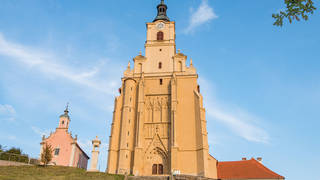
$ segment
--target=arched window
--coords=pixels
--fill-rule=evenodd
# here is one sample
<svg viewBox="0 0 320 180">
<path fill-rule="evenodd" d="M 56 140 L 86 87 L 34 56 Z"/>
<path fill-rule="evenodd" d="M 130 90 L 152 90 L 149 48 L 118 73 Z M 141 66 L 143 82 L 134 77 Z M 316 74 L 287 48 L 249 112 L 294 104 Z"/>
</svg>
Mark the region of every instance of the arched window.
<svg viewBox="0 0 320 180">
<path fill-rule="evenodd" d="M 142 73 L 142 64 L 140 62 L 138 65 L 138 73 Z"/>
<path fill-rule="evenodd" d="M 164 35 L 162 31 L 159 31 L 157 34 L 157 40 L 163 40 L 163 37 Z"/>
<path fill-rule="evenodd" d="M 159 62 L 158 67 L 160 70 L 162 67 L 162 62 Z"/>
<path fill-rule="evenodd" d="M 180 60 L 178 63 L 178 71 L 182 72 L 180 71 L 182 71 L 182 62 Z"/>
</svg>

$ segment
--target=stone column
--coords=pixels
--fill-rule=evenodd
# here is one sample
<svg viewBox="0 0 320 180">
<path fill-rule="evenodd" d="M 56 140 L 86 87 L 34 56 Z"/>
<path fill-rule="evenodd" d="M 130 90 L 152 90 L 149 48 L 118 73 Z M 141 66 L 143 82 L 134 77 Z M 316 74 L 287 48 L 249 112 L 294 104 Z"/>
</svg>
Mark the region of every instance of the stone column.
<svg viewBox="0 0 320 180">
<path fill-rule="evenodd" d="M 72 167 L 74 163 L 75 156 L 76 146 L 77 140 L 78 139 L 74 138 L 72 143 L 71 144 L 72 148 L 70 157 L 69 166 Z"/>
<path fill-rule="evenodd" d="M 91 158 L 91 162 L 90 169 L 88 171 L 98 172 L 99 170 L 97 169 L 98 161 L 99 151 L 99 147 L 101 143 L 102 142 L 98 139 L 97 135 L 96 138 L 93 140 L 92 141 L 93 148 Z"/>
</svg>

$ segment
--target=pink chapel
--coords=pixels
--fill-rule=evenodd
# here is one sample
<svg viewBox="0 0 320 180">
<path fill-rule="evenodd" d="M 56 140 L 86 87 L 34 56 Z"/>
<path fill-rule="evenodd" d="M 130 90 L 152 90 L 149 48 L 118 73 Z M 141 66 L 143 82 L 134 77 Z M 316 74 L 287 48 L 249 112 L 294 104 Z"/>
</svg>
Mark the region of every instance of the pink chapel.
<svg viewBox="0 0 320 180">
<path fill-rule="evenodd" d="M 59 123 L 58 127 L 57 127 L 55 132 L 50 134 L 50 136 L 46 138 L 44 135 L 40 144 L 41 145 L 40 152 L 40 158 L 42 153 L 44 145 L 47 143 L 51 145 L 53 149 L 53 157 L 51 162 L 50 163 L 51 165 L 55 165 L 75 167 L 86 169 L 87 169 L 87 165 L 89 157 L 81 148 L 77 142 L 77 135 L 74 136 L 76 137 L 72 137 L 72 135 L 68 130 L 70 122 L 71 121 L 69 115 L 68 106 L 67 106 L 63 114 L 60 116 Z"/>
</svg>

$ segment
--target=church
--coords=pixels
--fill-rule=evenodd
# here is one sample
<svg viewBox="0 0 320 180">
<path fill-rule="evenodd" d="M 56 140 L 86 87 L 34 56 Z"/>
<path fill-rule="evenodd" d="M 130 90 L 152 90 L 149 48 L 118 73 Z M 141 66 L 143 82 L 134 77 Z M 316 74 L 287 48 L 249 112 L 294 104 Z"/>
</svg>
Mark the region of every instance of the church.
<svg viewBox="0 0 320 180">
<path fill-rule="evenodd" d="M 120 95 L 115 98 L 112 124 L 109 142 L 108 159 L 106 172 L 112 174 L 131 174 L 137 176 L 184 175 L 198 176 L 213 179 L 284 179 L 284 178 L 265 167 L 259 159 L 255 159 L 227 162 L 220 162 L 209 153 L 208 137 L 205 112 L 203 105 L 203 100 L 197 80 L 198 75 L 191 58 L 188 66 L 186 55 L 176 48 L 175 22 L 170 20 L 167 14 L 167 5 L 162 0 L 157 7 L 157 15 L 153 22 L 146 23 L 147 35 L 145 45 L 145 56 L 141 53 L 133 59 L 134 63 L 132 68 L 130 62 L 122 77 L 122 85 L 119 91 Z"/>
<path fill-rule="evenodd" d="M 53 150 L 52 155 L 53 153 L 52 159 L 49 164 L 52 165 L 67 166 L 80 168 L 87 169 L 87 165 L 89 157 L 82 149 L 79 145 L 77 141 L 77 134 L 74 138 L 69 131 L 70 120 L 71 121 L 69 114 L 68 105 L 61 116 L 60 114 L 58 127 L 56 128 L 55 132 L 51 133 L 47 138 L 43 134 L 40 150 L 40 158 L 41 160 L 41 155 L 46 144 L 52 145 Z"/>
</svg>

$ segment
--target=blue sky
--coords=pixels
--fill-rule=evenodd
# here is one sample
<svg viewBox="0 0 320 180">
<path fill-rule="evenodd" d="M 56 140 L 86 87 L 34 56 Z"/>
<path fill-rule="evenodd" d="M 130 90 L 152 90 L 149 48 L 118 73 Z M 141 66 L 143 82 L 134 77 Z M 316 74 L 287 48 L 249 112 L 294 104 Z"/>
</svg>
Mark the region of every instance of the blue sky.
<svg viewBox="0 0 320 180">
<path fill-rule="evenodd" d="M 177 49 L 192 58 L 199 75 L 199 80 L 207 113 L 210 151 L 219 161 L 239 160 L 243 157 L 262 157 L 265 165 L 290 180 L 307 179 L 320 179 L 318 174 L 320 157 L 319 109 L 320 105 L 320 16 L 318 10 L 308 21 L 291 24 L 286 23 L 283 28 L 273 26 L 272 14 L 284 8 L 283 2 L 278 0 L 195 0 L 177 1 L 167 0 L 168 16 L 176 22 Z M 144 43 L 146 39 L 146 22 L 151 22 L 156 15 L 156 6 L 159 0 L 117 1 L 94 0 L 90 1 L 24 0 L 1 0 L 0 15 L 0 144 L 9 147 L 20 147 L 25 152 L 36 158 L 40 150 L 41 134 L 48 134 L 57 127 L 59 115 L 63 113 L 66 103 L 70 102 L 71 128 L 72 134 L 77 134 L 82 147 L 89 155 L 91 150 L 91 141 L 97 134 L 103 141 L 99 170 L 104 171 L 106 167 L 108 138 L 111 124 L 114 99 L 120 86 L 122 74 L 128 62 L 140 51 L 144 52 Z M 319 9 L 319 0 L 315 4 Z"/>
</svg>

